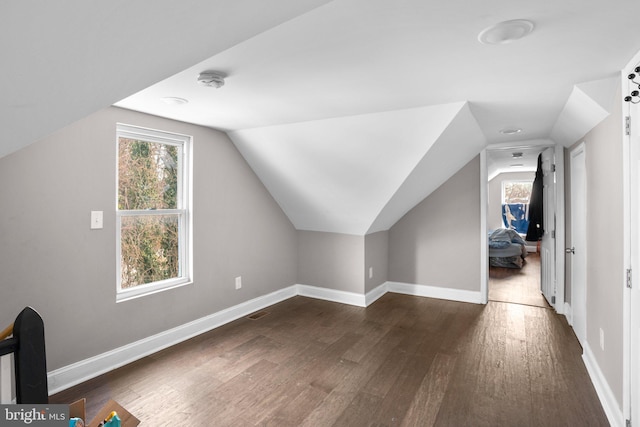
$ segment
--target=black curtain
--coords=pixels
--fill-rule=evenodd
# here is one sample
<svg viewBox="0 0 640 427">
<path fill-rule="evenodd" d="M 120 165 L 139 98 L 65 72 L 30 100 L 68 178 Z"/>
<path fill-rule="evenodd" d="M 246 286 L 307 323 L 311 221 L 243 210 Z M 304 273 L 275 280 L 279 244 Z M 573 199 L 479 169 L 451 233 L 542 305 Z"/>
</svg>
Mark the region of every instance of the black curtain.
<svg viewBox="0 0 640 427">
<path fill-rule="evenodd" d="M 529 205 L 529 224 L 526 236 L 526 241 L 537 241 L 541 239 L 543 232 L 543 183 L 542 160 L 541 153 L 538 157 L 537 168 L 534 181 L 532 186 L 532 190 Z"/>
</svg>

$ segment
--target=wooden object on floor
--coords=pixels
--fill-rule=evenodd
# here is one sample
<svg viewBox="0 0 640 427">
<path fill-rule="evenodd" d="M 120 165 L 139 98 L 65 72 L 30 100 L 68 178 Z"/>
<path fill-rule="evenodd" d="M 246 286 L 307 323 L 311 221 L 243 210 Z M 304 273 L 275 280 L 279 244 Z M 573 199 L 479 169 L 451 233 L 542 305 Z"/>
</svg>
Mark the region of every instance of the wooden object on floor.
<svg viewBox="0 0 640 427">
<path fill-rule="evenodd" d="M 116 412 L 121 421 L 121 427 L 135 427 L 140 424 L 140 421 L 128 411 L 115 401 L 110 399 L 102 408 L 98 413 L 88 425 L 88 427 L 98 427 L 103 420 L 109 416 L 112 411 Z"/>
<path fill-rule="evenodd" d="M 68 402 L 86 395 L 90 414 L 112 397 L 141 419 L 142 425 L 253 426 L 504 426 L 555 426 L 559 425 L 600 426 L 609 425 L 581 357 L 581 348 L 564 318 L 549 310 L 531 306 L 491 302 L 487 306 L 388 293 L 366 309 L 302 297 L 293 298 L 265 309 L 270 313 L 257 320 L 241 319 L 53 396 L 50 402 Z"/>
</svg>

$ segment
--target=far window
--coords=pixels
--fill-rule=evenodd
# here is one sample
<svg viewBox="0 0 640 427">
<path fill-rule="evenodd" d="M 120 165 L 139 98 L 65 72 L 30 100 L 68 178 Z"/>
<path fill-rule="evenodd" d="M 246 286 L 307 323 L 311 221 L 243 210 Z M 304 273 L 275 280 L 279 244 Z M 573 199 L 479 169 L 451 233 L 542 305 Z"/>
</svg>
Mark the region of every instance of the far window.
<svg viewBox="0 0 640 427">
<path fill-rule="evenodd" d="M 503 181 L 503 192 L 502 190 L 503 198 L 503 204 L 528 204 L 530 199 L 532 188 L 532 181 Z"/>
<path fill-rule="evenodd" d="M 519 234 L 526 234 L 528 229 L 529 221 L 529 204 L 533 183 L 530 181 L 502 181 L 502 215 L 504 227 L 516 230 Z"/>
<path fill-rule="evenodd" d="M 191 282 L 190 267 L 190 238 L 189 161 L 190 137 L 118 124 L 117 130 L 118 164 L 117 183 L 117 224 L 118 236 L 117 254 L 118 272 L 117 289 L 118 301 L 185 284 Z"/>
</svg>

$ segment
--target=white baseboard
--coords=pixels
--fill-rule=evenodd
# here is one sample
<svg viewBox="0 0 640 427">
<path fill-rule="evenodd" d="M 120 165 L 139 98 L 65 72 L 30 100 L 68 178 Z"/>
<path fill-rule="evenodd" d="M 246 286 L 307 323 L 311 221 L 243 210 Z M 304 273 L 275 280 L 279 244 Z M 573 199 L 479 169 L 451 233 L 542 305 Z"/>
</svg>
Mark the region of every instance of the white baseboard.
<svg viewBox="0 0 640 427">
<path fill-rule="evenodd" d="M 267 307 L 297 295 L 297 289 L 295 285 L 251 300 L 146 338 L 101 354 L 52 371 L 48 373 L 49 394 L 53 394 L 132 362 L 171 346 Z"/>
<path fill-rule="evenodd" d="M 317 287 L 303 284 L 297 284 L 297 295 L 319 299 L 335 302 L 362 307 L 366 307 L 365 295 L 356 293 L 326 288 Z"/>
<path fill-rule="evenodd" d="M 474 303 L 481 303 L 480 292 L 468 291 L 421 285 L 393 282 L 386 282 L 364 295 L 356 293 L 299 284 L 251 300 L 149 337 L 52 371 L 48 373 L 49 394 L 54 394 L 176 344 L 201 334 L 259 310 L 298 295 L 362 307 L 368 306 L 388 292 Z"/>
<path fill-rule="evenodd" d="M 300 284 L 296 285 L 298 289 L 298 295 L 351 305 L 363 307 L 367 307 L 388 292 L 456 301 L 460 302 L 481 303 L 481 292 L 462 290 L 432 286 L 394 282 L 385 282 L 364 295 L 356 293 L 343 291 Z"/>
<path fill-rule="evenodd" d="M 365 294 L 365 303 L 367 307 L 372 304 L 381 297 L 388 292 L 387 286 L 387 282 L 385 282 L 372 290 Z"/>
<path fill-rule="evenodd" d="M 564 314 L 567 320 L 568 324 L 572 326 L 573 325 L 572 312 L 571 306 L 570 303 L 566 302 L 565 301 L 564 308 Z"/>
<path fill-rule="evenodd" d="M 614 427 L 625 427 L 625 421 L 624 416 L 616 399 L 598 364 L 592 351 L 588 343 L 585 343 L 583 350 L 583 359 L 591 380 L 595 388 L 600 401 L 610 424 Z"/>
<path fill-rule="evenodd" d="M 440 299 L 480 304 L 482 303 L 481 291 L 471 291 L 433 286 L 395 282 L 386 282 L 387 290 L 391 292 Z"/>
</svg>

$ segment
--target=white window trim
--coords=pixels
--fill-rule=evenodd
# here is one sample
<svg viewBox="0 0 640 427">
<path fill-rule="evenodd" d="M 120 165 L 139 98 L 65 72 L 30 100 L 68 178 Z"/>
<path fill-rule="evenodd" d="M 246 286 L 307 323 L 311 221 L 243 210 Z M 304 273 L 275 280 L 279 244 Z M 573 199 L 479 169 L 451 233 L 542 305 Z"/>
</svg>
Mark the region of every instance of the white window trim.
<svg viewBox="0 0 640 427">
<path fill-rule="evenodd" d="M 161 210 L 142 210 L 122 211 L 118 209 L 118 185 L 116 185 L 116 276 L 117 280 L 116 293 L 116 302 L 121 302 L 183 286 L 193 284 L 192 229 L 192 137 L 190 136 L 117 123 L 116 140 L 116 184 L 119 178 L 118 161 L 118 146 L 120 137 L 143 140 L 145 141 L 172 145 L 180 147 L 178 161 L 181 166 L 181 172 L 178 177 L 177 209 Z M 122 217 L 142 215 L 156 215 L 179 214 L 181 219 L 179 224 L 180 234 L 179 239 L 180 277 L 145 284 L 125 289 L 121 289 L 121 229 Z"/>
</svg>

